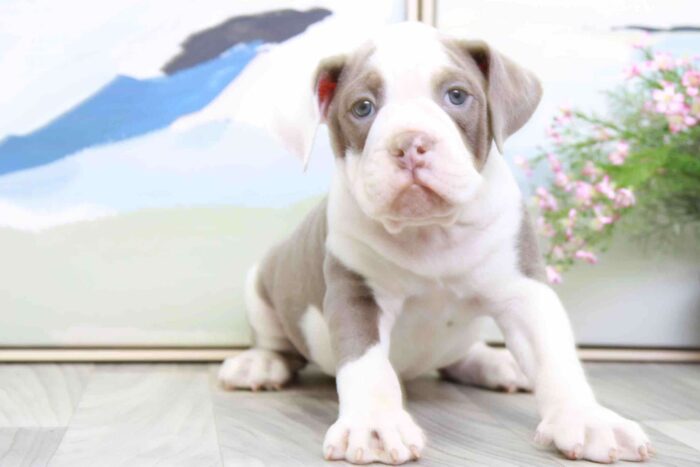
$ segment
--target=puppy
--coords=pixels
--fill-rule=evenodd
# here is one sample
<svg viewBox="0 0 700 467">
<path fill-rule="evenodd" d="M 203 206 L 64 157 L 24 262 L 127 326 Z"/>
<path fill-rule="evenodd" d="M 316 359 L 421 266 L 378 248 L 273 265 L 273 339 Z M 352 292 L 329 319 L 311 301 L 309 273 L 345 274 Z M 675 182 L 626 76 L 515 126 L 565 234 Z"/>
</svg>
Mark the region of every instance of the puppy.
<svg viewBox="0 0 700 467">
<path fill-rule="evenodd" d="M 224 361 L 218 377 L 227 388 L 280 388 L 309 360 L 337 379 L 339 417 L 326 433 L 322 454 L 328 459 L 359 463 L 380 462 L 396 464 L 419 458 L 426 442 L 423 433 L 403 406 L 400 381 L 435 370 L 454 382 L 509 390 L 534 390 L 541 418 L 535 439 L 544 444 L 554 443 L 568 458 L 602 462 L 647 460 L 651 446 L 640 426 L 601 406 L 595 399 L 577 357 L 572 333 L 565 311 L 556 294 L 543 282 L 543 265 L 520 191 L 501 155 L 504 141 L 526 123 L 537 107 L 542 90 L 535 76 L 484 43 L 450 38 L 425 25 L 406 23 L 386 28 L 383 33 L 351 54 L 322 61 L 313 84 L 321 121 L 328 125 L 337 168 L 330 193 L 287 240 L 275 247 L 248 275 L 246 306 L 254 337 L 253 348 Z M 508 350 L 488 348 L 480 339 L 480 316 L 492 316 L 504 334 Z"/>
</svg>

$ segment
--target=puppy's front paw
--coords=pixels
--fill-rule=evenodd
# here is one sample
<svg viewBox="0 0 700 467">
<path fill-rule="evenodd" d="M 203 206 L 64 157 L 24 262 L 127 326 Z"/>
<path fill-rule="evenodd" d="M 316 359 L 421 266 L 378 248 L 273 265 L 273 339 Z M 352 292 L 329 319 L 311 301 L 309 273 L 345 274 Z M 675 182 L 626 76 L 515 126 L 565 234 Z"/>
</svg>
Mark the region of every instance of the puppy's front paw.
<svg viewBox="0 0 700 467">
<path fill-rule="evenodd" d="M 279 389 L 292 378 L 293 373 L 284 357 L 276 352 L 260 349 L 250 349 L 240 354 L 226 359 L 221 366 L 217 378 L 226 389 L 236 389 L 243 388 L 255 391 L 259 389 Z"/>
<path fill-rule="evenodd" d="M 405 410 L 401 409 L 388 412 L 341 416 L 329 429 L 326 434 L 323 447 L 324 457 L 328 460 L 344 460 L 357 464 L 365 464 L 373 462 L 379 462 L 387 464 L 400 464 L 419 458 L 425 445 L 425 438 L 422 431 Z"/>
<path fill-rule="evenodd" d="M 547 445 L 553 444 L 570 460 L 585 459 L 602 463 L 612 463 L 617 460 L 636 461 L 647 461 L 652 453 L 651 442 L 637 423 L 624 418 L 612 411 L 597 404 L 581 405 L 570 405 L 562 404 L 549 411 L 537 429 L 535 440 L 538 444 Z"/>
</svg>

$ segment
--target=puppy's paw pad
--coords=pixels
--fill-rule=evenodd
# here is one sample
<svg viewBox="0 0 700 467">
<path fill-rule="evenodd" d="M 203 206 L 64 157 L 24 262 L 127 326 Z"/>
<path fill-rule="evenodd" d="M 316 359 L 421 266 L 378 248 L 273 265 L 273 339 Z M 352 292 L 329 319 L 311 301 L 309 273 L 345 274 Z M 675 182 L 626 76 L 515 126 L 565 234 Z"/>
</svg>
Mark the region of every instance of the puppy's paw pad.
<svg viewBox="0 0 700 467">
<path fill-rule="evenodd" d="M 586 406 L 563 406 L 550 410 L 538 427 L 534 440 L 540 444 L 554 444 L 568 460 L 584 459 L 600 463 L 613 463 L 618 460 L 631 461 L 644 461 L 649 459 L 653 451 L 649 439 L 638 424 L 626 419 L 599 405 L 594 404 Z"/>
<path fill-rule="evenodd" d="M 285 358 L 276 352 L 260 349 L 250 349 L 238 355 L 228 358 L 222 363 L 217 378 L 226 389 L 248 389 L 255 391 L 263 389 L 278 390 L 291 379 L 293 375 Z"/>
<path fill-rule="evenodd" d="M 381 414 L 375 413 L 365 416 L 354 416 L 341 417 L 328 429 L 323 446 L 324 457 L 328 460 L 344 460 L 356 464 L 366 464 L 374 462 L 396 465 L 419 459 L 425 444 L 425 438 L 422 431 L 415 423 L 407 412 L 403 410 L 399 410 Z"/>
</svg>

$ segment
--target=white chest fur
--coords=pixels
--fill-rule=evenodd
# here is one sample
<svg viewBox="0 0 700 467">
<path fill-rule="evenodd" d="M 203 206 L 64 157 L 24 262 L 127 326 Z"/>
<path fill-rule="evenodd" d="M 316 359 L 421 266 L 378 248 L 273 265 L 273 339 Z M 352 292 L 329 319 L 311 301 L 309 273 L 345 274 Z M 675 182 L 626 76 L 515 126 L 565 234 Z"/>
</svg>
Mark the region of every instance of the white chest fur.
<svg viewBox="0 0 700 467">
<path fill-rule="evenodd" d="M 407 233 L 402 237 L 388 236 L 382 227 L 368 221 L 349 197 L 343 196 L 342 187 L 336 184 L 329 200 L 329 250 L 345 264 L 362 275 L 373 290 L 383 312 L 380 322 L 380 335 L 390 343 L 390 358 L 395 369 L 403 378 L 411 378 L 450 364 L 462 357 L 479 337 L 482 319 L 478 317 L 489 288 L 498 287 L 501 279 L 518 274 L 516 244 L 521 218 L 520 193 L 503 160 L 495 153 L 483 171 L 484 184 L 475 201 L 473 210 L 465 214 L 454 228 L 434 231 L 433 236 Z M 326 325 L 319 310 L 309 310 L 302 323 L 313 360 L 329 373 L 336 371 Z"/>
<path fill-rule="evenodd" d="M 430 371 L 444 367 L 464 357 L 470 346 L 479 339 L 482 319 L 478 315 L 478 301 L 459 297 L 447 289 L 436 288 L 427 293 L 407 299 L 392 329 L 390 343 L 390 359 L 395 370 L 404 379 L 410 379 Z"/>
</svg>

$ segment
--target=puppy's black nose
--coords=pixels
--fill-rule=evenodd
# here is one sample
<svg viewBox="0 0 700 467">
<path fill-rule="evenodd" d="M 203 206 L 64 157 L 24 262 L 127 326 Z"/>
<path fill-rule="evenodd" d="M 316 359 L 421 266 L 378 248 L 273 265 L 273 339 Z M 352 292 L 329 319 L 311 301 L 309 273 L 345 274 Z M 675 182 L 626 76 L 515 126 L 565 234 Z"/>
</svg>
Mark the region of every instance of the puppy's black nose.
<svg viewBox="0 0 700 467">
<path fill-rule="evenodd" d="M 394 136 L 389 147 L 389 153 L 393 156 L 397 158 L 402 167 L 410 168 L 426 166 L 426 154 L 432 150 L 434 146 L 434 139 L 422 132 L 404 132 Z"/>
</svg>

